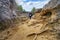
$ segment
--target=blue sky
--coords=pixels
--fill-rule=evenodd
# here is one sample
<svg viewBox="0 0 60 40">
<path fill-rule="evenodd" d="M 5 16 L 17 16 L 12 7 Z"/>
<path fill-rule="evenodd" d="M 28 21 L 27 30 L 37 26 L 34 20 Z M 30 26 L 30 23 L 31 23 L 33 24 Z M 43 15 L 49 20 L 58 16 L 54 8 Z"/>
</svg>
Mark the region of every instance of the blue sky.
<svg viewBox="0 0 60 40">
<path fill-rule="evenodd" d="M 18 5 L 22 5 L 23 9 L 25 9 L 27 11 L 31 11 L 31 10 L 34 6 L 36 9 L 41 8 L 51 0 L 16 0 L 16 2 Z"/>
</svg>

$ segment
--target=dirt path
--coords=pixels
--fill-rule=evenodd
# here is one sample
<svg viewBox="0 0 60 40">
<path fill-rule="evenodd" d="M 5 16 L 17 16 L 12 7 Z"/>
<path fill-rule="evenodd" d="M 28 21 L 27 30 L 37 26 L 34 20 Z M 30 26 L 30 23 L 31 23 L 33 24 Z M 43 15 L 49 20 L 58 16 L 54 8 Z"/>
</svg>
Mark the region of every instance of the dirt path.
<svg viewBox="0 0 60 40">
<path fill-rule="evenodd" d="M 37 35 L 33 33 L 38 33 L 40 29 L 39 26 L 41 26 L 37 23 L 32 22 L 36 20 L 31 20 L 29 23 L 23 24 L 19 26 L 19 29 L 14 36 L 13 36 L 9 39 L 6 40 L 36 40 L 34 39 L 38 36 Z M 29 34 L 33 34 L 33 35 L 29 37 Z M 36 26 L 37 26 L 37 27 L 36 28 Z"/>
<path fill-rule="evenodd" d="M 45 31 L 44 28 L 42 30 L 42 25 L 44 24 L 40 24 L 40 22 L 36 20 L 33 19 L 31 20 L 27 23 L 22 24 L 19 26 L 19 30 L 17 31 L 15 35 L 8 39 L 6 40 L 41 40 L 39 39 L 43 40 L 43 37 L 45 40 L 45 36 L 49 35 L 46 33 L 43 35 L 44 34 L 40 35 L 40 31 L 41 32 Z"/>
</svg>

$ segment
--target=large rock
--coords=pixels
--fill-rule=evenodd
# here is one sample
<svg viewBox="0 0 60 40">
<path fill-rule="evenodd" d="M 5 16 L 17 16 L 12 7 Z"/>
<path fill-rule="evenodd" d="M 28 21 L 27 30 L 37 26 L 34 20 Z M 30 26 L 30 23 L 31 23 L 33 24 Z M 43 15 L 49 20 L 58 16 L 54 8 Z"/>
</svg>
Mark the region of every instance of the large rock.
<svg viewBox="0 0 60 40">
<path fill-rule="evenodd" d="M 0 0 L 0 29 L 3 30 L 6 28 L 9 28 L 10 25 L 11 27 L 14 23 L 14 19 L 15 21 L 17 19 L 17 15 L 16 11 L 17 9 L 16 5 L 15 0 Z M 6 27 L 6 26 L 7 26 L 8 27 Z"/>
<path fill-rule="evenodd" d="M 14 17 L 14 14 L 16 17 L 15 8 L 15 2 L 12 0 L 0 0 L 0 20 L 10 19 Z"/>
<path fill-rule="evenodd" d="M 43 9 L 52 9 L 60 5 L 60 0 L 51 0 L 50 2 L 43 7 Z"/>
<path fill-rule="evenodd" d="M 9 38 L 7 37 L 9 37 L 16 32 L 17 28 L 17 26 L 16 26 L 18 22 L 17 23 L 18 20 L 16 11 L 17 9 L 16 5 L 15 0 L 0 0 L 0 40 L 5 40 Z"/>
</svg>

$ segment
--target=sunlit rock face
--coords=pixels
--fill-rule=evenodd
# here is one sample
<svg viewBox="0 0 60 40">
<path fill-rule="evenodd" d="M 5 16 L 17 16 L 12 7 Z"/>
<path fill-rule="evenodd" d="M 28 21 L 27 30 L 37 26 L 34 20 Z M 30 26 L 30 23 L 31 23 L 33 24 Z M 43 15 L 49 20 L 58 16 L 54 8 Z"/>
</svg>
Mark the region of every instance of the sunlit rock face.
<svg viewBox="0 0 60 40">
<path fill-rule="evenodd" d="M 29 22 L 30 23 L 29 26 L 34 27 L 35 28 L 35 30 L 39 30 L 31 33 L 30 36 L 37 34 L 36 40 L 60 40 L 60 35 L 59 34 L 60 34 L 60 17 L 59 16 L 60 16 L 60 0 L 52 0 L 42 8 L 42 10 L 39 12 L 38 13 L 35 13 L 35 15 L 32 17 L 31 21 Z M 39 25 L 36 24 L 39 24 Z M 32 21 L 32 20 L 34 20 Z M 34 25 L 35 24 L 35 25 Z M 32 25 L 32 26 L 31 26 Z M 37 25 L 37 26 L 36 25 Z M 40 25 L 40 26 L 39 26 Z"/>
</svg>

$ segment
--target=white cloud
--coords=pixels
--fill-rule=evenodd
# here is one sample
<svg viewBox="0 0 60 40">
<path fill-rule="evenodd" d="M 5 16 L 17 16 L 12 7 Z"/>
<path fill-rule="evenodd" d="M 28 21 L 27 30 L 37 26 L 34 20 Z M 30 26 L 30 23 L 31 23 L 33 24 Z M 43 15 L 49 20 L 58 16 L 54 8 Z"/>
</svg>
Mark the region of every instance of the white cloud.
<svg viewBox="0 0 60 40">
<path fill-rule="evenodd" d="M 22 5 L 25 10 L 27 11 L 31 11 L 31 10 L 34 6 L 37 10 L 37 8 L 41 8 L 50 1 L 48 0 L 42 2 L 40 1 L 33 2 L 35 1 L 23 2 L 27 0 L 16 0 L 16 1 L 18 5 Z"/>
</svg>

